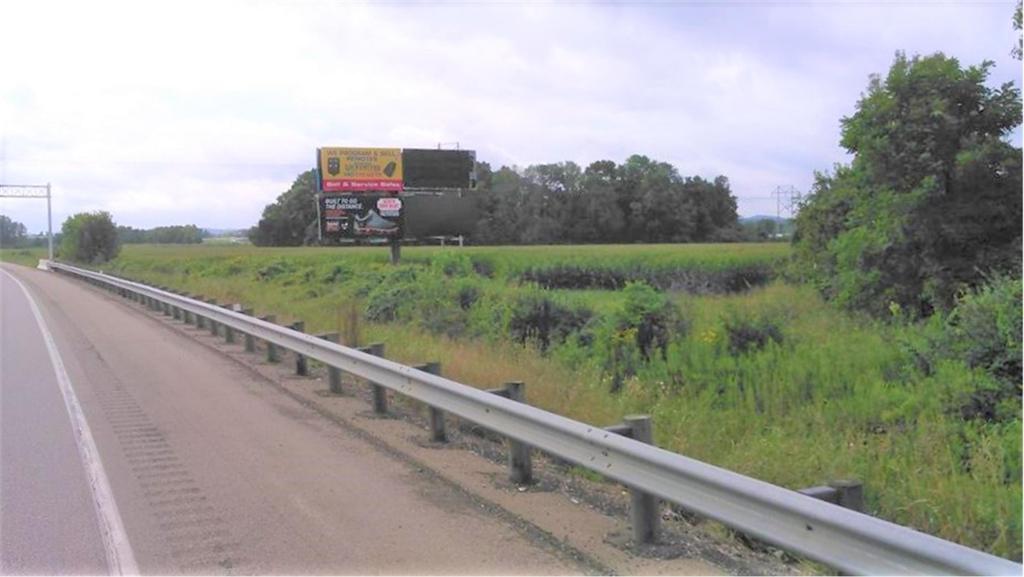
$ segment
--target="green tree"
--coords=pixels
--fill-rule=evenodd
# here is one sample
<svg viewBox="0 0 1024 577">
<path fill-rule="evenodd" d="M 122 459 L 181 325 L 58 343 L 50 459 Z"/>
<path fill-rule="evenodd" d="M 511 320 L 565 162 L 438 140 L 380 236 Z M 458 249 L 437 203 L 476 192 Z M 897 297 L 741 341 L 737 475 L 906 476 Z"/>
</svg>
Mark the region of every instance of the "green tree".
<svg viewBox="0 0 1024 577">
<path fill-rule="evenodd" d="M 316 199 L 316 185 L 314 171 L 310 170 L 299 175 L 289 189 L 278 197 L 275 202 L 266 206 L 258 225 L 249 230 L 249 237 L 253 244 L 260 246 L 297 246 L 305 244 L 315 244 L 318 240 L 318 229 Z"/>
<path fill-rule="evenodd" d="M 1013 18 L 1013 26 L 1014 30 L 1021 31 L 1022 29 L 1022 2 L 1018 1 Z M 1024 55 L 1024 39 L 1019 33 L 1018 38 L 1018 43 L 1011 51 L 1011 55 L 1020 61 Z"/>
<path fill-rule="evenodd" d="M 1010 82 L 994 89 L 985 85 L 992 62 L 962 69 L 958 61 L 940 54 L 909 59 L 899 52 L 886 78 L 872 77 L 866 94 L 858 102 L 855 115 L 842 119 L 842 146 L 855 156 L 849 167 L 838 166 L 833 175 L 818 175 L 811 199 L 800 209 L 794 239 L 800 259 L 824 293 L 843 305 L 883 315 L 896 306 L 914 316 L 928 316 L 933 310 L 951 308 L 958 293 L 983 281 L 985 272 L 1019 270 L 1021 243 L 1021 150 L 1003 140 L 1021 122 L 1020 92 Z"/>
<path fill-rule="evenodd" d="M 11 247 L 20 245 L 24 242 L 27 234 L 26 228 L 22 223 L 15 221 L 4 215 L 0 215 L 0 246 L 5 247 Z"/>
<path fill-rule="evenodd" d="M 66 219 L 62 225 L 59 254 L 62 258 L 85 263 L 99 263 L 108 261 L 116 257 L 120 250 L 120 242 L 118 238 L 117 228 L 110 214 L 104 211 L 89 213 L 78 213 Z"/>
</svg>

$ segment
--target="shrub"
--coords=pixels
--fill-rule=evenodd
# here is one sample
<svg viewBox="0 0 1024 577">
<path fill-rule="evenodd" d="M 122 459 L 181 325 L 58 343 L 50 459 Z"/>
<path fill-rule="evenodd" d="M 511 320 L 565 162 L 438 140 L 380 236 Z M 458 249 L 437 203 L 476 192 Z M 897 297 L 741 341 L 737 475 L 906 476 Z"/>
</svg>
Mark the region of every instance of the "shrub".
<svg viewBox="0 0 1024 577">
<path fill-rule="evenodd" d="M 483 277 L 489 278 L 493 278 L 495 274 L 495 265 L 493 260 L 485 258 L 475 257 L 472 260 L 472 267 L 475 273 Z"/>
<path fill-rule="evenodd" d="M 1007 276 L 999 276 L 977 290 L 962 296 L 947 319 L 949 344 L 970 367 L 983 369 L 1002 383 L 1008 389 L 1007 393 L 1014 392 L 1020 398 L 1022 373 L 1022 319 L 1021 315 L 1022 293 L 1021 279 Z"/>
<path fill-rule="evenodd" d="M 609 317 L 605 328 L 598 337 L 602 345 L 605 368 L 612 378 L 612 391 L 617 393 L 625 379 L 635 375 L 641 366 L 651 361 L 655 351 L 661 360 L 665 360 L 669 341 L 675 337 L 683 337 L 688 330 L 688 323 L 666 296 L 649 285 L 641 282 L 629 282 L 623 290 L 625 299 L 621 308 Z"/>
<path fill-rule="evenodd" d="M 578 331 L 593 317 L 593 311 L 584 307 L 572 307 L 561 304 L 538 291 L 531 291 L 516 298 L 510 307 L 509 330 L 513 339 L 520 343 L 535 342 L 542 351 L 546 351 L 553 342 L 558 343 L 563 342 L 569 335 Z"/>
<path fill-rule="evenodd" d="M 62 225 L 61 238 L 59 253 L 63 258 L 86 263 L 97 263 L 106 262 L 116 257 L 120 250 L 120 242 L 118 238 L 116 226 L 108 212 L 101 211 L 92 213 L 78 213 L 68 218 Z"/>
<path fill-rule="evenodd" d="M 997 276 L 978 289 L 961 295 L 952 311 L 944 317 L 932 317 L 916 338 L 904 337 L 901 344 L 912 356 L 915 367 L 927 375 L 932 373 L 936 365 L 949 360 L 958 360 L 971 369 L 983 371 L 972 387 L 951 401 L 949 410 L 966 420 L 1001 421 L 1018 417 L 1020 412 L 1005 410 L 1005 404 L 1018 405 L 1021 397 L 1022 357 L 1021 335 L 1022 327 L 1021 315 L 1022 289 L 1020 277 Z"/>
<path fill-rule="evenodd" d="M 327 270 L 323 277 L 323 282 L 330 283 L 343 283 L 350 279 L 354 276 L 351 267 L 345 264 L 335 264 Z"/>
<path fill-rule="evenodd" d="M 420 303 L 418 302 L 424 293 L 417 281 L 417 274 L 415 269 L 411 267 L 399 267 L 380 277 L 380 281 L 372 286 L 366 285 L 367 293 L 366 318 L 371 321 L 382 322 L 389 322 L 410 317 L 413 311 Z"/>
<path fill-rule="evenodd" d="M 461 277 L 470 276 L 474 271 L 473 263 L 465 253 L 452 250 L 444 250 L 435 255 L 431 260 L 431 265 L 432 269 L 437 271 L 448 277 Z"/>
<path fill-rule="evenodd" d="M 455 288 L 455 299 L 462 310 L 469 310 L 479 299 L 481 295 L 481 289 L 475 283 L 464 281 L 457 284 Z"/>
<path fill-rule="evenodd" d="M 629 282 L 623 290 L 625 301 L 622 307 L 613 317 L 613 322 L 617 331 L 634 330 L 634 343 L 645 360 L 650 360 L 651 354 L 656 348 L 664 359 L 670 336 L 682 336 L 686 331 L 685 322 L 674 306 L 663 293 L 642 282 Z"/>
<path fill-rule="evenodd" d="M 257 281 L 270 281 L 280 276 L 294 271 L 294 266 L 291 262 L 283 260 L 278 260 L 260 268 L 256 272 Z"/>
<path fill-rule="evenodd" d="M 780 343 L 784 340 L 781 326 L 782 322 L 770 312 L 762 312 L 752 316 L 745 316 L 733 311 L 726 315 L 723 321 L 723 327 L 728 340 L 730 354 L 737 355 L 763 349 L 769 342 Z"/>
</svg>

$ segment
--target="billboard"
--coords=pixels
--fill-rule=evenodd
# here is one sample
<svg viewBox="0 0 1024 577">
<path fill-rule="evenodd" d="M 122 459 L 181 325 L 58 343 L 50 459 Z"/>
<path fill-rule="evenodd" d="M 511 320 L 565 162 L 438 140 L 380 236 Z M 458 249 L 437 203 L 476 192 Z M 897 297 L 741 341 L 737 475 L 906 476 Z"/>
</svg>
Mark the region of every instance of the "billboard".
<svg viewBox="0 0 1024 577">
<path fill-rule="evenodd" d="M 387 148 L 351 148 L 330 147 L 318 149 L 317 160 L 317 167 L 320 178 L 320 190 L 324 192 L 397 191 L 403 190 L 403 162 L 401 149 Z"/>
<path fill-rule="evenodd" d="M 321 195 L 319 199 L 320 224 L 322 237 L 326 239 L 361 238 L 372 237 L 401 238 L 403 234 L 404 214 L 404 200 L 395 196 L 367 193 L 339 195 Z"/>
<path fill-rule="evenodd" d="M 402 162 L 404 174 L 404 187 L 412 189 L 469 189 L 475 187 L 475 151 L 462 150 L 415 149 L 402 149 Z"/>
</svg>

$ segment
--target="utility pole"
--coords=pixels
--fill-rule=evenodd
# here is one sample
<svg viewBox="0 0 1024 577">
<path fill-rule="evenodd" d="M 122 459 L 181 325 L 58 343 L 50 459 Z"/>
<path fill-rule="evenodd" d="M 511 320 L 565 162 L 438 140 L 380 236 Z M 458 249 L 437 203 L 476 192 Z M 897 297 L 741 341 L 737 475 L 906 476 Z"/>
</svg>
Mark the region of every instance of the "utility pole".
<svg viewBox="0 0 1024 577">
<path fill-rule="evenodd" d="M 776 217 L 781 220 L 784 206 L 790 218 L 794 217 L 802 199 L 802 194 L 795 186 L 790 185 L 786 186 L 777 186 L 772 195 L 776 200 Z"/>
</svg>

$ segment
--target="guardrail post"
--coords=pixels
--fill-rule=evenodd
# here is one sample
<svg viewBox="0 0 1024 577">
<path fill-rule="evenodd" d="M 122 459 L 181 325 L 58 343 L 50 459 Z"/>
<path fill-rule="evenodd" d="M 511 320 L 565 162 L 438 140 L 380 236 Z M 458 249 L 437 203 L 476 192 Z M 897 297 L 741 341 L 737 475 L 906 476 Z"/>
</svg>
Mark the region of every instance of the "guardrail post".
<svg viewBox="0 0 1024 577">
<path fill-rule="evenodd" d="M 519 441 L 509 438 L 509 452 L 508 457 L 510 480 L 518 484 L 527 484 L 532 482 L 532 463 L 530 446 Z M 506 383 L 504 387 L 496 389 L 490 389 L 486 392 L 494 394 L 519 402 L 525 403 L 525 383 L 516 381 Z"/>
<path fill-rule="evenodd" d="M 854 480 L 835 480 L 827 483 L 838 493 L 837 504 L 848 509 L 860 512 L 864 512 L 864 506 L 863 485 L 860 481 Z"/>
<path fill-rule="evenodd" d="M 332 394 L 342 394 L 341 375 L 341 370 L 333 366 L 328 365 L 327 367 L 329 390 Z M 329 332 L 316 335 L 319 338 L 331 342 L 338 343 L 340 339 L 340 334 L 337 332 Z"/>
<path fill-rule="evenodd" d="M 211 335 L 216 336 L 219 334 L 218 325 L 219 325 L 212 317 L 207 321 L 209 322 L 210 330 Z M 205 300 L 207 303 L 216 306 L 220 306 L 215 298 L 210 298 Z"/>
<path fill-rule="evenodd" d="M 446 428 L 445 415 L 443 411 L 433 406 L 428 406 L 431 435 L 432 442 L 444 443 L 448 441 Z M 441 364 L 438 362 L 429 362 L 415 367 L 413 367 L 430 374 L 437 375 L 441 375 Z"/>
<path fill-rule="evenodd" d="M 255 352 L 255 340 L 253 336 L 248 333 L 244 333 L 244 346 L 246 352 Z M 251 308 L 242 308 L 240 312 L 243 314 L 251 316 L 255 310 Z"/>
<path fill-rule="evenodd" d="M 273 343 L 267 340 L 266 344 L 267 348 L 266 353 L 266 359 L 268 363 L 275 363 L 279 362 L 279 357 L 277 351 L 277 346 Z M 262 320 L 273 324 L 276 320 L 276 315 L 266 315 L 259 318 Z"/>
<path fill-rule="evenodd" d="M 196 313 L 195 315 L 195 324 L 196 328 L 202 329 L 206 329 L 206 322 L 204 317 L 200 314 Z M 195 295 L 191 298 L 201 301 L 206 302 L 206 299 L 200 295 Z"/>
<path fill-rule="evenodd" d="M 371 382 L 371 387 L 373 398 L 373 409 L 376 414 L 382 415 L 388 413 L 388 404 L 387 389 L 380 385 Z M 385 345 L 382 343 L 373 343 L 366 347 L 358 349 L 373 356 L 384 357 L 385 351 Z"/>
<path fill-rule="evenodd" d="M 308 376 L 308 364 L 305 356 L 295 351 L 296 358 L 295 371 L 297 376 Z M 299 332 L 304 332 L 305 325 L 304 321 L 299 320 L 294 322 L 290 326 L 291 329 Z"/>
<path fill-rule="evenodd" d="M 187 309 L 183 309 L 183 320 L 186 325 L 190 325 L 197 321 L 194 317 L 193 313 Z M 189 293 L 182 293 L 182 296 L 191 299 L 192 295 Z"/>
<path fill-rule="evenodd" d="M 825 486 L 817 486 L 800 489 L 797 492 L 810 497 L 856 511 L 863 512 L 864 508 L 863 497 L 863 487 L 861 482 L 854 480 L 836 480 L 830 482 Z"/>
<path fill-rule="evenodd" d="M 224 332 L 225 342 L 231 344 L 235 343 L 235 333 L 234 329 L 227 325 L 224 325 Z M 226 305 L 227 309 L 235 312 L 240 311 L 241 305 L 236 303 L 231 305 Z"/>
<path fill-rule="evenodd" d="M 532 482 L 532 469 L 531 450 L 530 446 L 518 441 L 510 439 L 509 448 L 509 467 L 511 480 L 518 484 L 526 484 Z M 509 400 L 525 403 L 525 384 L 521 382 L 510 382 L 506 384 Z"/>
<path fill-rule="evenodd" d="M 170 308 L 169 304 L 159 299 L 155 299 L 156 309 L 162 313 L 166 316 L 170 316 Z M 155 288 L 162 290 L 167 290 L 166 286 L 159 285 Z"/>
<path fill-rule="evenodd" d="M 164 301 L 158 301 L 160 310 L 162 311 L 165 316 L 171 316 L 170 304 Z M 160 290 L 168 291 L 169 289 L 164 286 L 159 286 Z"/>
<path fill-rule="evenodd" d="M 654 495 L 635 489 L 631 488 L 631 519 L 633 527 L 634 541 L 638 543 L 651 543 L 657 540 L 660 522 L 660 515 L 658 509 L 658 499 Z M 651 419 L 648 415 L 629 415 L 624 418 L 624 423 L 630 428 L 633 439 L 646 444 L 653 444 L 653 433 Z"/>
</svg>

